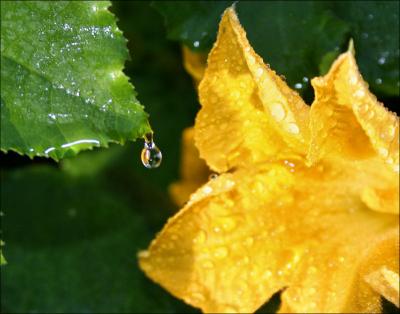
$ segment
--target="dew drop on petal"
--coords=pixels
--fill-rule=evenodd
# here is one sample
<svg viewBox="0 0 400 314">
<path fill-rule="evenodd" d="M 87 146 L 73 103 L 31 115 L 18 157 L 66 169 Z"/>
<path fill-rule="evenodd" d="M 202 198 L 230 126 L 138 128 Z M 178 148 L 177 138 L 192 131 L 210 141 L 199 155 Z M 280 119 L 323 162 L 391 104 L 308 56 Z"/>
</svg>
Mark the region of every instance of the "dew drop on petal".
<svg viewBox="0 0 400 314">
<path fill-rule="evenodd" d="M 201 293 L 199 292 L 195 292 L 191 294 L 192 299 L 193 299 L 197 301 L 203 302 L 205 300 L 205 296 Z"/>
<path fill-rule="evenodd" d="M 210 269 L 214 267 L 213 261 L 212 263 L 210 260 L 205 260 L 207 261 L 204 261 L 202 265 L 204 267 L 202 268 Z"/>
<path fill-rule="evenodd" d="M 378 150 L 379 154 L 383 157 L 384 157 L 384 158 L 388 156 L 389 153 L 387 149 L 383 147 L 380 147 Z"/>
<path fill-rule="evenodd" d="M 220 247 L 216 249 L 215 248 L 214 255 L 215 257 L 221 259 L 222 259 L 228 256 L 229 252 L 227 248 L 225 247 Z"/>
<path fill-rule="evenodd" d="M 263 73 L 263 70 L 260 66 L 255 72 L 255 74 L 256 78 L 260 78 L 261 77 Z"/>
<path fill-rule="evenodd" d="M 218 174 L 217 173 L 213 173 L 211 174 L 210 174 L 208 178 L 209 180 L 213 180 L 217 178 L 218 178 Z"/>
<path fill-rule="evenodd" d="M 358 90 L 354 93 L 355 98 L 356 97 L 361 98 L 365 96 L 365 94 L 364 90 L 360 89 Z"/>
<path fill-rule="evenodd" d="M 296 125 L 298 124 L 293 123 L 289 123 L 287 126 L 287 131 L 294 134 L 298 134 L 299 132 L 300 131 L 298 126 Z"/>
<path fill-rule="evenodd" d="M 193 240 L 194 243 L 199 244 L 203 244 L 205 243 L 207 238 L 207 234 L 204 230 L 200 230 L 199 232 Z"/>
<path fill-rule="evenodd" d="M 272 103 L 269 108 L 272 116 L 274 117 L 277 122 L 282 121 L 285 117 L 286 115 L 285 110 L 282 105 L 278 102 L 274 103 Z"/>
</svg>

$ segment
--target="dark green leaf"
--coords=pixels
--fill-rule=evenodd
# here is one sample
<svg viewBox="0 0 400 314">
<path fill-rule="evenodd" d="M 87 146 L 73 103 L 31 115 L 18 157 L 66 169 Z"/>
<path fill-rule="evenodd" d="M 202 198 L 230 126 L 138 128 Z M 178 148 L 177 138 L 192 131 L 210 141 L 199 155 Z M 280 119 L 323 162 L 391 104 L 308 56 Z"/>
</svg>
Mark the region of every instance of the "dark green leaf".
<svg viewBox="0 0 400 314">
<path fill-rule="evenodd" d="M 353 38 L 355 42 L 356 56 L 363 74 L 375 93 L 381 96 L 399 96 L 399 1 L 338 1 L 332 2 L 314 1 L 240 1 L 235 5 L 239 18 L 247 33 L 250 42 L 256 51 L 279 73 L 285 75 L 290 86 L 298 90 L 309 101 L 313 99 L 309 79 L 325 72 L 335 56 L 346 49 L 349 39 Z M 202 1 L 190 2 L 164 1 L 153 4 L 165 18 L 169 38 L 180 41 L 194 50 L 208 50 L 215 39 L 218 23 L 223 9 L 229 6 L 231 2 L 212 2 Z M 201 36 L 203 30 L 205 35 Z"/>
<path fill-rule="evenodd" d="M 216 29 L 221 15 L 226 8 L 231 5 L 234 1 L 156 1 L 151 4 L 158 9 L 160 13 L 164 16 L 167 29 L 167 35 L 169 39 L 177 40 L 183 43 L 192 49 L 198 51 L 208 50 L 215 40 Z"/>
<path fill-rule="evenodd" d="M 11 150 L 31 156 L 47 156 L 57 160 L 64 157 L 73 155 L 83 149 L 95 146 L 106 146 L 111 142 L 122 143 L 126 140 L 134 140 L 150 130 L 146 114 L 136 98 L 133 88 L 122 71 L 124 62 L 128 57 L 125 40 L 116 25 L 114 16 L 107 10 L 110 2 L 90 1 L 54 2 L 32 1 L 1 1 L 1 150 L 6 151 Z"/>
<path fill-rule="evenodd" d="M 122 313 L 143 312 L 177 312 L 190 309 L 174 299 L 165 291 L 150 282 L 138 268 L 136 255 L 139 250 L 145 248 L 159 226 L 154 224 L 149 213 L 157 211 L 159 224 L 163 223 L 170 212 L 159 209 L 160 203 L 157 197 L 140 188 L 131 188 L 140 185 L 132 179 L 125 177 L 118 182 L 124 172 L 113 167 L 114 158 L 108 158 L 109 164 L 95 175 L 89 176 L 78 176 L 63 172 L 54 167 L 44 166 L 34 166 L 11 172 L 7 172 L 2 175 L 1 207 L 5 209 L 5 215 L 3 221 L 4 238 L 7 243 L 6 250 L 8 265 L 1 270 L 2 312 L 78 313 L 85 312 L 97 313 L 102 312 Z M 118 156 L 123 148 L 113 147 L 108 150 L 118 150 L 112 156 Z M 99 150 L 86 155 L 91 156 L 105 153 Z M 95 162 L 102 158 L 93 158 Z"/>
<path fill-rule="evenodd" d="M 400 87 L 399 74 L 399 59 L 400 55 L 399 44 L 399 1 L 366 1 L 362 2 L 356 1 L 336 1 L 331 4 L 335 14 L 348 22 L 351 26 L 351 35 L 354 40 L 357 61 L 363 75 L 375 92 L 381 95 L 392 96 L 399 96 Z"/>
</svg>

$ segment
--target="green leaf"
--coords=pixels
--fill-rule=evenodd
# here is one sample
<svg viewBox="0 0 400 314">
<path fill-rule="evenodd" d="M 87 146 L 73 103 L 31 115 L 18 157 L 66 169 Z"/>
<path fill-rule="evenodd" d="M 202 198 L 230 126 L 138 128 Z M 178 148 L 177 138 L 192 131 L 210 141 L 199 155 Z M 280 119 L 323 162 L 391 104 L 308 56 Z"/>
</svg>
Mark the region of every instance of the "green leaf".
<svg viewBox="0 0 400 314">
<path fill-rule="evenodd" d="M 232 1 L 156 1 L 151 4 L 164 16 L 167 29 L 167 35 L 169 39 L 180 41 L 195 51 L 201 51 L 208 50 L 215 40 L 215 34 L 220 17 L 224 10 L 234 2 Z"/>
<path fill-rule="evenodd" d="M 361 3 L 356 1 L 238 1 L 236 7 L 239 18 L 255 51 L 279 73 L 285 75 L 290 86 L 296 89 L 311 102 L 312 90 L 310 86 L 310 78 L 320 75 L 330 66 L 333 57 L 346 49 L 350 36 L 354 39 L 357 59 L 362 73 L 371 86 L 373 91 L 381 96 L 399 96 L 399 1 L 369 1 Z M 154 6 L 165 18 L 168 37 L 181 42 L 194 50 L 208 51 L 214 43 L 221 12 L 232 2 L 214 2 L 202 1 L 190 2 L 164 1 L 154 2 Z"/>
<path fill-rule="evenodd" d="M 1 206 L 6 209 L 2 225 L 7 246 L 8 265 L 1 270 L 1 289 L 2 293 L 1 312 L 26 313 L 34 312 L 47 313 L 78 313 L 87 312 L 94 313 L 107 312 L 112 313 L 155 312 L 159 313 L 174 312 L 187 312 L 192 310 L 147 279 L 138 267 L 136 255 L 140 249 L 145 249 L 154 234 L 166 220 L 170 212 L 161 210 L 160 199 L 144 188 L 131 174 L 135 167 L 120 169 L 121 160 L 115 159 L 125 147 L 113 146 L 108 149 L 84 153 L 67 162 L 78 161 L 77 167 L 86 165 L 80 159 L 92 158 L 93 162 L 101 165 L 95 174 L 78 176 L 51 166 L 33 166 L 13 171 L 2 173 Z M 158 212 L 156 219 L 151 218 L 153 213 Z"/>
<path fill-rule="evenodd" d="M 33 1 L 29 2 L 9 1 L 1 1 L 1 150 L 6 151 L 12 150 L 30 156 L 46 156 L 56 160 L 73 155 L 81 150 L 98 146 L 108 146 L 109 142 L 123 143 L 127 140 L 134 140 L 150 130 L 146 114 L 136 98 L 134 89 L 122 71 L 125 61 L 128 57 L 126 41 L 116 25 L 115 18 L 106 8 L 111 4 L 107 1 L 59 1 L 55 2 Z"/>
<path fill-rule="evenodd" d="M 356 53 L 356 58 L 360 68 L 361 72 L 373 90 L 380 95 L 393 96 L 399 96 L 400 89 L 399 72 L 399 59 L 400 55 L 399 44 L 399 23 L 400 1 L 366 1 L 361 3 L 358 1 L 336 1 L 330 4 L 336 15 L 345 20 L 351 25 L 351 36 L 353 36 Z"/>
<path fill-rule="evenodd" d="M 4 243 L 1 239 L 0 242 L 0 266 L 3 265 L 7 264 L 7 263 L 2 253 L 2 251 L 1 247 L 4 246 Z"/>
</svg>

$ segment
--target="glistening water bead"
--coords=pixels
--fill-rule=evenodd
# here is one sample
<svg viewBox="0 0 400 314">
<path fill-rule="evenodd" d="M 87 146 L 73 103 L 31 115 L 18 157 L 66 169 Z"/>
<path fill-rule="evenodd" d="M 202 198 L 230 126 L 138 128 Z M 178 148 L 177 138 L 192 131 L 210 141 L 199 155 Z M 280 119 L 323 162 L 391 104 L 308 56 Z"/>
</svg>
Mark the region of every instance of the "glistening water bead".
<svg viewBox="0 0 400 314">
<path fill-rule="evenodd" d="M 141 159 L 143 164 L 146 168 L 153 169 L 159 167 L 161 163 L 162 159 L 162 154 L 158 147 L 155 144 L 153 140 L 153 133 L 149 133 L 144 136 L 145 141 L 144 146 L 144 147 L 141 153 Z"/>
</svg>

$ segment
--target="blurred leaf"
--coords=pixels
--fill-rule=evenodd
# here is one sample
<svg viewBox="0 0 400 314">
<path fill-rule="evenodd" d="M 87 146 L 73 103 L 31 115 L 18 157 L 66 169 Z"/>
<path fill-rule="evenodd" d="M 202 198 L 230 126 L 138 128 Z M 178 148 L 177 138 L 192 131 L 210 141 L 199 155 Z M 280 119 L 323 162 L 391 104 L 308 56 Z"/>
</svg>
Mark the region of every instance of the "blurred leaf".
<svg viewBox="0 0 400 314">
<path fill-rule="evenodd" d="M 148 217 L 148 212 L 157 210 L 160 220 L 165 220 L 168 212 L 160 212 L 158 208 L 154 208 L 151 195 L 143 191 L 128 193 L 115 182 L 111 172 L 117 171 L 117 178 L 121 173 L 112 167 L 112 159 L 107 171 L 101 171 L 95 176 L 76 177 L 65 173 L 54 167 L 42 166 L 34 166 L 11 172 L 5 172 L 2 176 L 1 205 L 5 210 L 6 215 L 3 220 L 4 236 L 8 244 L 6 249 L 9 263 L 2 271 L 1 281 L 2 295 L 2 312 L 68 312 L 72 313 L 85 312 L 177 312 L 190 309 L 174 299 L 146 279 L 137 266 L 136 255 L 139 249 L 144 248 L 155 232 L 154 227 Z M 135 186 L 135 180 L 131 178 L 129 187 Z M 89 154 L 103 154 L 103 150 Z M 140 198 L 142 202 L 134 202 Z"/>
<path fill-rule="evenodd" d="M 1 248 L 4 244 L 4 243 L 1 239 L 0 241 L 0 266 L 5 264 L 7 263 L 2 253 L 2 249 Z"/>
<path fill-rule="evenodd" d="M 25 2 L 7 1 L 1 3 L 1 150 L 6 151 L 11 150 L 31 156 L 47 156 L 56 160 L 73 155 L 81 150 L 97 146 L 106 146 L 111 142 L 122 143 L 126 140 L 134 140 L 150 130 L 146 114 L 136 98 L 133 88 L 122 71 L 124 62 L 128 57 L 125 40 L 116 25 L 114 16 L 106 9 L 110 3 L 106 1 L 49 2 L 37 1 Z"/>
<path fill-rule="evenodd" d="M 373 90 L 382 95 L 391 96 L 399 96 L 400 85 L 399 78 L 399 59 L 400 55 L 399 44 L 399 1 L 365 1 L 360 3 L 359 1 L 335 1 L 330 4 L 332 9 L 338 17 L 348 22 L 351 26 L 351 35 L 354 39 L 356 52 L 356 57 L 362 73 L 370 85 Z"/>
<path fill-rule="evenodd" d="M 235 1 L 155 1 L 151 4 L 164 16 L 167 29 L 167 35 L 169 39 L 180 41 L 192 49 L 200 51 L 208 50 L 214 42 L 218 23 L 223 11 Z"/>
<path fill-rule="evenodd" d="M 338 51 L 332 51 L 327 53 L 323 56 L 319 65 L 319 71 L 321 75 L 325 75 L 329 70 L 334 60 L 339 56 L 340 52 Z"/>
<path fill-rule="evenodd" d="M 348 39 L 353 36 L 361 70 L 374 91 L 382 96 L 399 96 L 399 2 L 393 1 L 337 1 L 333 2 L 307 1 L 238 1 L 236 7 L 240 20 L 246 30 L 250 42 L 255 49 L 277 72 L 286 76 L 288 83 L 309 100 L 312 100 L 312 91 L 310 87 L 310 78 L 318 75 L 329 67 L 334 56 L 347 47 Z M 221 12 L 232 2 L 212 2 L 200 1 L 192 2 L 164 1 L 153 4 L 165 18 L 169 38 L 181 41 L 194 50 L 208 50 L 215 39 Z"/>
</svg>

